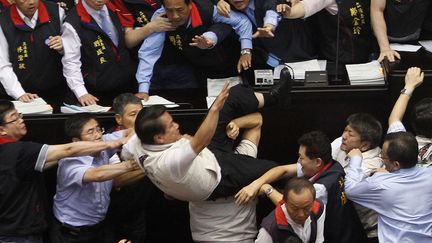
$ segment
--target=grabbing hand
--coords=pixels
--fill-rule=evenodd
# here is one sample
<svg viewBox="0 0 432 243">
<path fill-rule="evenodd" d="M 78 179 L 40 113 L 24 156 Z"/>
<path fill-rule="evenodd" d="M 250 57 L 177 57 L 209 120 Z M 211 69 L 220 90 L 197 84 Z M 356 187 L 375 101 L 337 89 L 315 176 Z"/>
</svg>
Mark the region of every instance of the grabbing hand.
<svg viewBox="0 0 432 243">
<path fill-rule="evenodd" d="M 196 47 L 200 49 L 208 49 L 214 46 L 215 44 L 211 39 L 207 38 L 204 36 L 203 35 L 199 36 L 196 35 L 196 36 L 192 38 L 192 42 L 188 45 Z"/>
<path fill-rule="evenodd" d="M 362 152 L 357 148 L 355 148 L 351 150 L 347 155 L 348 158 L 351 158 L 355 156 L 358 156 L 362 158 Z"/>
<path fill-rule="evenodd" d="M 30 93 L 26 93 L 24 94 L 18 98 L 19 101 L 24 102 L 30 102 L 39 97 L 38 96 L 37 94 Z"/>
<path fill-rule="evenodd" d="M 397 52 L 391 49 L 389 49 L 381 51 L 378 60 L 378 62 L 380 62 L 386 57 L 390 62 L 394 62 L 395 60 L 395 56 L 398 59 L 400 59 L 400 54 Z"/>
<path fill-rule="evenodd" d="M 220 0 L 219 2 L 218 0 L 217 6 L 217 10 L 218 14 L 220 14 L 222 16 L 229 18 L 230 11 L 230 7 L 229 3 L 225 2 L 224 0 Z"/>
<path fill-rule="evenodd" d="M 260 190 L 260 187 L 262 187 L 254 182 L 253 182 L 247 186 L 242 188 L 235 196 L 235 202 L 238 204 L 245 204 L 252 200 L 256 197 Z"/>
<path fill-rule="evenodd" d="M 62 41 L 62 40 L 61 36 L 49 36 L 49 40 L 48 45 L 51 49 L 55 50 L 61 54 L 65 53 L 64 52 Z"/>
<path fill-rule="evenodd" d="M 276 7 L 277 12 L 281 14 L 285 18 L 289 18 L 289 17 L 291 13 L 291 7 L 287 4 L 278 4 Z"/>
<path fill-rule="evenodd" d="M 163 32 L 172 31 L 176 29 L 176 28 L 169 20 L 166 15 L 166 13 L 165 13 L 158 16 L 148 24 L 152 30 L 152 32 Z"/>
<path fill-rule="evenodd" d="M 228 137 L 234 140 L 238 137 L 240 130 L 240 129 L 237 125 L 237 124 L 232 121 L 226 126 L 226 133 Z"/>
<path fill-rule="evenodd" d="M 240 57 L 237 66 L 237 70 L 239 74 L 242 70 L 246 70 L 249 69 L 251 66 L 251 58 L 252 60 L 251 54 L 248 53 L 240 55 Z"/>
</svg>

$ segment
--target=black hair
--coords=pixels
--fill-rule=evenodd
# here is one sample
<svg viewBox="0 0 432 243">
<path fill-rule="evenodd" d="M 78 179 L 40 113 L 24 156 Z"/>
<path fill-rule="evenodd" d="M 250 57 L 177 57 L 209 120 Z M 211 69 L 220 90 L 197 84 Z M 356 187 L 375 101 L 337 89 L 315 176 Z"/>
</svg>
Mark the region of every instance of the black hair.
<svg viewBox="0 0 432 243">
<path fill-rule="evenodd" d="M 154 144 L 154 136 L 160 134 L 165 134 L 165 126 L 159 119 L 166 111 L 165 106 L 161 105 L 154 105 L 149 107 L 145 107 L 139 112 L 135 121 L 135 131 L 138 137 L 142 143 L 147 144 Z"/>
<path fill-rule="evenodd" d="M 5 119 L 6 113 L 7 113 L 14 109 L 14 105 L 11 101 L 2 99 L 0 99 L 0 125 L 4 124 L 6 122 Z"/>
<path fill-rule="evenodd" d="M 89 113 L 77 113 L 79 114 L 75 114 L 69 118 L 65 121 L 65 125 L 64 127 L 66 136 L 70 138 L 71 140 L 74 138 L 81 138 L 81 134 L 82 132 L 83 126 L 87 123 L 92 119 L 97 121 L 97 117 L 93 114 Z"/>
<path fill-rule="evenodd" d="M 432 138 L 432 98 L 424 98 L 416 104 L 413 110 L 412 115 L 412 126 L 414 131 L 417 135 L 426 137 L 427 138 Z"/>
<path fill-rule="evenodd" d="M 322 158 L 324 164 L 326 164 L 332 161 L 331 149 L 331 145 L 329 140 L 328 138 L 323 132 L 319 131 L 311 131 L 313 132 L 306 133 L 301 136 L 298 140 L 298 144 L 301 146 L 305 146 L 306 150 L 306 156 L 312 159 Z"/>
<path fill-rule="evenodd" d="M 409 168 L 413 167 L 417 164 L 418 150 L 418 144 L 416 138 L 411 133 L 407 132 L 397 132 L 395 133 L 390 133 L 385 136 L 384 142 L 388 142 L 387 155 L 390 161 L 398 161 L 401 168 Z"/>
<path fill-rule="evenodd" d="M 313 185 L 310 181 L 303 177 L 292 177 L 294 178 L 289 179 L 285 186 L 283 196 L 284 201 L 287 201 L 289 192 L 292 191 L 296 194 L 301 194 L 304 190 L 308 190 L 312 193 L 314 201 L 316 197 L 316 191 Z"/>
<path fill-rule="evenodd" d="M 184 0 L 185 4 L 187 5 L 191 4 L 191 0 Z M 165 0 L 162 0 L 162 5 L 165 6 Z"/>
<path fill-rule="evenodd" d="M 142 104 L 140 99 L 138 97 L 131 93 L 125 93 L 118 95 L 113 101 L 113 105 L 112 107 L 115 114 L 123 115 L 125 107 L 129 104 Z"/>
<path fill-rule="evenodd" d="M 376 118 L 369 114 L 365 113 L 356 113 L 349 116 L 347 120 L 348 125 L 349 125 L 360 135 L 361 141 L 371 142 L 370 149 L 375 148 L 381 144 L 382 131 L 382 127 L 380 122 Z"/>
</svg>

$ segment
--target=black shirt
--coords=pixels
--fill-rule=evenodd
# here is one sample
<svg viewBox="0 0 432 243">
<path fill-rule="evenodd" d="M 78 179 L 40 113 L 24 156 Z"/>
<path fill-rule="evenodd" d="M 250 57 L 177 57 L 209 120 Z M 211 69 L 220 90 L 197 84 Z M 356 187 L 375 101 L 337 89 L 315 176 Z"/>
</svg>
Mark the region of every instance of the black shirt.
<svg viewBox="0 0 432 243">
<path fill-rule="evenodd" d="M 45 160 L 48 146 L 31 142 L 10 142 L 1 144 L 0 145 L 0 235 L 13 235 L 17 236 L 35 234 L 39 234 L 43 232 L 47 225 L 45 218 L 46 200 L 46 192 L 41 171 Z M 35 171 L 37 167 L 39 171 Z"/>
</svg>

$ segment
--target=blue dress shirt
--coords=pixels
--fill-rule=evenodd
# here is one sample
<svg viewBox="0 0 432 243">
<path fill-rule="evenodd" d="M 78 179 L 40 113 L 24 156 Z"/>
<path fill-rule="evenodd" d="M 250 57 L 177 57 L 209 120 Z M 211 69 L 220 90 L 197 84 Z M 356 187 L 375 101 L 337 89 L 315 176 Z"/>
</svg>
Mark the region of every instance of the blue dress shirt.
<svg viewBox="0 0 432 243">
<path fill-rule="evenodd" d="M 351 160 L 346 174 L 345 189 L 349 199 L 361 205 L 375 210 L 378 214 L 378 236 L 380 242 L 391 243 L 421 243 L 432 242 L 432 168 L 420 168 L 416 167 L 400 170 L 390 173 L 377 172 L 372 177 L 366 177 L 361 168 L 362 159 L 355 155 Z"/>
<path fill-rule="evenodd" d="M 95 157 L 91 156 L 71 157 L 62 159 L 58 162 L 57 181 L 56 193 L 54 197 L 53 210 L 55 216 L 60 222 L 75 226 L 87 226 L 96 224 L 102 221 L 105 217 L 110 201 L 110 194 L 112 186 L 112 180 L 101 182 L 93 182 L 87 183 L 83 181 L 84 175 L 88 169 L 108 164 L 110 159 L 118 150 L 105 150 L 100 152 L 99 156 Z M 118 132 L 103 136 L 103 140 L 109 140 L 118 139 L 123 132 Z"/>
<path fill-rule="evenodd" d="M 160 57 L 163 49 L 166 32 L 156 32 L 147 37 L 140 48 L 138 54 L 140 60 L 136 76 L 139 86 L 139 92 L 144 92 L 148 93 L 151 77 L 152 79 L 154 65 Z M 223 17 L 217 13 L 216 7 L 214 7 L 213 14 L 213 23 L 223 23 L 231 25 L 240 38 L 239 38 L 241 45 L 241 49 L 252 49 L 252 25 L 248 19 L 242 14 L 231 11 L 230 18 Z M 217 44 L 217 39 L 215 34 L 211 32 L 206 32 L 202 35 L 212 39 Z M 165 12 L 164 8 L 162 7 L 155 12 L 152 18 L 152 20 L 157 16 Z M 188 27 L 191 21 L 189 17 Z"/>
</svg>

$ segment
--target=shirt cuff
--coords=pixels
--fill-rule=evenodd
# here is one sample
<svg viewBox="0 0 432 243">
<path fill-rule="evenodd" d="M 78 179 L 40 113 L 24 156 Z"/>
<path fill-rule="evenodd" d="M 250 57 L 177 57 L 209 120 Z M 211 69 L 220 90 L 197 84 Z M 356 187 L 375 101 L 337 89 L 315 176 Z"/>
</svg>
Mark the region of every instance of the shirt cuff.
<svg viewBox="0 0 432 243">
<path fill-rule="evenodd" d="M 362 157 L 355 155 L 356 156 L 352 156 L 350 159 L 350 166 L 353 168 L 361 168 L 362 161 Z"/>
<path fill-rule="evenodd" d="M 72 90 L 76 97 L 79 98 L 82 96 L 86 94 L 88 94 L 88 92 L 85 87 L 86 86 L 81 85 L 83 86 L 80 86 L 76 87 Z"/>
<path fill-rule="evenodd" d="M 398 132 L 406 132 L 406 130 L 402 122 L 400 121 L 396 121 L 389 125 L 389 127 L 387 131 L 387 134 Z"/>
<path fill-rule="evenodd" d="M 241 46 L 241 50 L 248 49 L 252 49 L 252 40 L 250 39 L 242 39 L 240 40 Z"/>
<path fill-rule="evenodd" d="M 49 146 L 45 144 L 44 144 L 41 149 L 38 156 L 35 166 L 35 171 L 43 172 L 44 167 L 46 162 L 48 151 Z"/>
<path fill-rule="evenodd" d="M 267 10 L 264 19 L 264 25 L 269 24 L 273 25 L 273 31 L 276 28 L 280 19 L 278 14 L 273 10 Z"/>
<path fill-rule="evenodd" d="M 217 44 L 218 40 L 217 35 L 213 32 L 209 31 L 202 34 L 202 35 L 207 38 L 213 41 L 213 45 L 207 49 L 211 49 Z"/>
<path fill-rule="evenodd" d="M 149 82 L 141 82 L 143 83 L 139 83 L 139 92 L 144 93 L 148 93 L 150 84 Z"/>
</svg>

